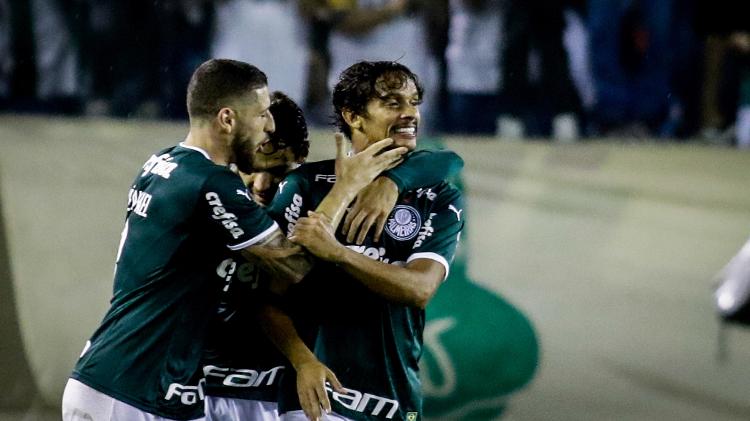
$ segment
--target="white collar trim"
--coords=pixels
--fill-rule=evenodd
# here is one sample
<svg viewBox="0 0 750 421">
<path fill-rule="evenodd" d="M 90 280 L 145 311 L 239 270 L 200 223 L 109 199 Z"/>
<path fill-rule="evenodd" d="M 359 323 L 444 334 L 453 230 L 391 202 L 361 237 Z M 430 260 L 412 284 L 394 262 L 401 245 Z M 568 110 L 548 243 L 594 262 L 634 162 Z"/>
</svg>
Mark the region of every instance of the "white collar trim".
<svg viewBox="0 0 750 421">
<path fill-rule="evenodd" d="M 186 145 L 184 141 L 179 143 L 179 146 L 199 152 L 203 155 L 204 155 L 206 159 L 211 160 L 210 156 L 208 154 L 205 150 L 198 147 L 187 145 Z"/>
</svg>

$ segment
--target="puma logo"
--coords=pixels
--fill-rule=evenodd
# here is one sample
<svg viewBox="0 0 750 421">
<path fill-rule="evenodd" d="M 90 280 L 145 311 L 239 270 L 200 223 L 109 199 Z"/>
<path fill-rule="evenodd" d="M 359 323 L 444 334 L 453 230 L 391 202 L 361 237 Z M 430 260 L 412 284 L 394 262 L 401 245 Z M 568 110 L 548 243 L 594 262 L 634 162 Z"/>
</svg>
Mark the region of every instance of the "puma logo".
<svg viewBox="0 0 750 421">
<path fill-rule="evenodd" d="M 463 209 L 457 209 L 453 204 L 449 204 L 449 209 L 455 213 L 459 222 L 461 219 L 461 214 L 463 211 Z"/>
</svg>

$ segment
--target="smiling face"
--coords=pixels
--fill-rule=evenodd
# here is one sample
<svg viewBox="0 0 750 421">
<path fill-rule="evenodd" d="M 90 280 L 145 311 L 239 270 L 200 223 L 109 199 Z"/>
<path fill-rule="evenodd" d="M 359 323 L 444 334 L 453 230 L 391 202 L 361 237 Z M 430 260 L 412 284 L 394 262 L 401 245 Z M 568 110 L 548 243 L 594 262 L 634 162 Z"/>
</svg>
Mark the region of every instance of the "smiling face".
<svg viewBox="0 0 750 421">
<path fill-rule="evenodd" d="M 404 78 L 401 73 L 389 72 L 376 79 L 374 97 L 369 99 L 366 105 L 364 113 L 360 115 L 352 115 L 347 119 L 352 131 L 352 146 L 354 151 L 360 151 L 371 144 L 388 137 L 394 140 L 393 148 L 403 146 L 413 151 L 416 147 L 420 115 L 419 106 L 421 102 L 420 94 L 414 81 L 410 78 Z"/>
<path fill-rule="evenodd" d="M 275 123 L 269 108 L 271 103 L 268 88 L 264 86 L 254 90 L 244 97 L 245 101 L 238 101 L 233 108 L 236 115 L 237 123 L 230 141 L 230 145 L 233 160 L 241 171 L 250 173 L 272 167 L 285 162 L 283 152 L 268 147 L 270 140 L 270 135 L 275 129 Z"/>
</svg>

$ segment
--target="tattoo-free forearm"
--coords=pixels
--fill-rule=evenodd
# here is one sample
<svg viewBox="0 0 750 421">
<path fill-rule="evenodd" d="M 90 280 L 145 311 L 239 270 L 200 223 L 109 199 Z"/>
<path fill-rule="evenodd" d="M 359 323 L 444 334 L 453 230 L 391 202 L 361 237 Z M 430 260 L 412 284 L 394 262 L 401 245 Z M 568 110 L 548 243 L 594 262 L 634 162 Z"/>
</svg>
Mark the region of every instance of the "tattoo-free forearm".
<svg viewBox="0 0 750 421">
<path fill-rule="evenodd" d="M 445 274 L 445 269 L 440 263 L 427 259 L 418 259 L 411 262 L 404 267 L 389 264 L 374 260 L 342 246 L 341 252 L 335 259 L 336 263 L 370 290 L 382 296 L 390 301 L 409 305 L 421 308 L 425 308 L 441 283 Z"/>
<path fill-rule="evenodd" d="M 260 323 L 263 328 L 264 332 L 281 353 L 285 356 L 296 370 L 303 364 L 308 362 L 318 360 L 300 337 L 290 317 L 283 311 L 277 307 L 271 304 L 264 304 L 259 311 L 258 316 Z"/>
<path fill-rule="evenodd" d="M 356 196 L 358 192 L 336 183 L 320 203 L 316 209 L 315 212 L 323 214 L 327 216 L 331 223 L 332 228 L 336 230 L 347 208 Z"/>
</svg>

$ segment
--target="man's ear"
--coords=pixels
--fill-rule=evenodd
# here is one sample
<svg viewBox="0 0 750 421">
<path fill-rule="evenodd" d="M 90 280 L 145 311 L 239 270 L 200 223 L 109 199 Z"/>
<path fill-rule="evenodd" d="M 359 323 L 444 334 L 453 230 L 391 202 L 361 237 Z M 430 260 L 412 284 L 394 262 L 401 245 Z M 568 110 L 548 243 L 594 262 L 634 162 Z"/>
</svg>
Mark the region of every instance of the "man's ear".
<svg viewBox="0 0 750 421">
<path fill-rule="evenodd" d="M 218 126 L 222 133 L 228 134 L 232 132 L 236 124 L 236 113 L 231 108 L 225 107 L 219 110 L 217 114 L 216 119 Z"/>
<path fill-rule="evenodd" d="M 362 123 L 362 117 L 352 111 L 348 109 L 344 109 L 342 112 L 342 116 L 344 120 L 352 129 L 357 130 L 361 129 Z"/>
</svg>

